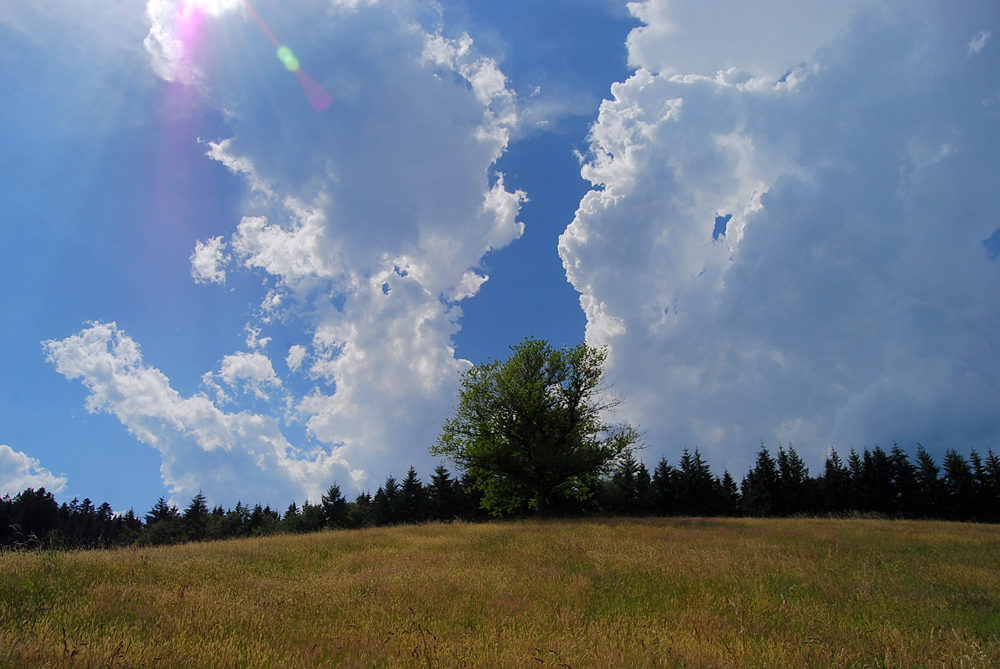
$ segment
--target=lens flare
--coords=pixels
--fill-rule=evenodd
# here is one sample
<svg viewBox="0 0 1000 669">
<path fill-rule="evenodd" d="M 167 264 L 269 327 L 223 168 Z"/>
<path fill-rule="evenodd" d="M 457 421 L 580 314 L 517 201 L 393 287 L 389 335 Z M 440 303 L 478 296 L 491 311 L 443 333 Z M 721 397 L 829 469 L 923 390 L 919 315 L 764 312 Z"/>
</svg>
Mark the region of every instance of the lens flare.
<svg viewBox="0 0 1000 669">
<path fill-rule="evenodd" d="M 240 5 L 240 0 L 185 0 L 182 4 L 182 11 L 187 12 L 196 10 L 212 16 L 217 16 Z"/>
<path fill-rule="evenodd" d="M 300 64 L 290 48 L 286 46 L 280 46 L 277 50 L 277 56 L 279 59 L 289 71 L 294 72 L 300 68 Z"/>
<path fill-rule="evenodd" d="M 301 67 L 299 61 L 289 47 L 281 44 L 267 25 L 253 7 L 248 0 L 241 1 L 253 19 L 276 48 L 276 55 L 288 71 L 295 73 L 309 102 L 316 112 L 322 112 L 332 104 L 333 98 L 323 87 L 309 76 Z M 201 0 L 205 2 L 226 3 L 230 0 Z"/>
</svg>

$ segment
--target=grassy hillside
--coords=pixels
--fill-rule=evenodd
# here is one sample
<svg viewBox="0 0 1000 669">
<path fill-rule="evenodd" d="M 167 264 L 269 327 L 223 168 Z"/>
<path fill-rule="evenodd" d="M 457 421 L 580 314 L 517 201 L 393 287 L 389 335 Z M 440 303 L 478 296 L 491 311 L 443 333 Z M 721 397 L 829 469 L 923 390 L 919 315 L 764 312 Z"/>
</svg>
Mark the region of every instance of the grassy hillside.
<svg viewBox="0 0 1000 669">
<path fill-rule="evenodd" d="M 0 666 L 101 667 L 540 666 L 731 666 L 1000 667 L 1000 526 L 863 520 L 660 519 L 429 525 L 237 540 L 162 548 L 66 553 L 0 554 Z"/>
</svg>

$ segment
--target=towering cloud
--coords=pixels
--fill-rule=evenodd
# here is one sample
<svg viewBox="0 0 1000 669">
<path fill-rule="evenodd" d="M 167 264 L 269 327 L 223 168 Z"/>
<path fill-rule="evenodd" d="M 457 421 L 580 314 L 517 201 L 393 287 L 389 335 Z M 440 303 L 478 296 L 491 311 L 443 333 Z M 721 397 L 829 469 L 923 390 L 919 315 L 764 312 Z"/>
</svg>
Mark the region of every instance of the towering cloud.
<svg viewBox="0 0 1000 669">
<path fill-rule="evenodd" d="M 248 351 L 234 351 L 203 377 L 203 392 L 183 398 L 161 372 L 139 359 L 137 344 L 112 324 L 98 323 L 65 340 L 45 343 L 51 359 L 68 378 L 80 378 L 90 390 L 89 409 L 114 413 L 138 438 L 162 451 L 164 480 L 176 494 L 190 495 L 202 487 L 212 501 L 316 499 L 321 486 L 350 478 L 366 488 L 410 461 L 427 468 L 429 447 L 448 412 L 465 362 L 455 358 L 451 337 L 459 329 L 460 301 L 472 297 L 487 278 L 477 270 L 483 254 L 519 238 L 523 226 L 515 220 L 524 194 L 507 190 L 502 175 L 491 171 L 517 121 L 513 95 L 495 62 L 477 55 L 471 37 L 444 35 L 433 3 L 331 2 L 312 0 L 289 6 L 263 0 L 253 4 L 312 77 L 334 96 L 333 107 L 319 115 L 310 107 L 296 79 L 273 55 L 273 47 L 237 2 L 150 0 L 147 11 L 152 26 L 145 42 L 154 70 L 164 79 L 189 86 L 226 115 L 229 134 L 205 141 L 207 157 L 225 164 L 245 185 L 243 220 L 220 221 L 217 236 L 191 242 L 191 274 L 207 290 L 221 290 L 229 272 L 255 273 L 264 279 L 267 293 L 249 324 Z M 270 330 L 300 333 L 283 351 L 269 352 Z M 270 358 L 287 362 L 287 377 Z"/>
<path fill-rule="evenodd" d="M 772 22 L 790 28 L 760 53 L 787 57 L 776 77 L 774 64 L 745 61 L 740 39 L 732 42 L 710 22 L 684 23 L 700 3 L 651 1 L 629 5 L 646 24 L 628 39 L 635 75 L 612 88 L 613 98 L 603 103 L 582 175 L 594 184 L 559 243 L 564 265 L 588 316 L 587 341 L 612 346 L 612 377 L 628 396 L 627 416 L 644 427 L 657 455 L 699 446 L 716 463 L 743 472 L 758 445 L 792 442 L 816 463 L 825 448 L 922 441 L 933 448 L 996 445 L 1000 430 L 994 399 L 1000 396 L 1000 365 L 994 353 L 1000 346 L 1000 266 L 987 243 L 999 225 L 1000 63 L 987 37 L 998 25 L 994 3 L 869 3 L 837 31 L 803 24 L 804 33 L 830 41 L 803 55 L 791 8 L 772 3 L 744 27 Z M 694 55 L 677 50 L 702 41 Z"/>
</svg>

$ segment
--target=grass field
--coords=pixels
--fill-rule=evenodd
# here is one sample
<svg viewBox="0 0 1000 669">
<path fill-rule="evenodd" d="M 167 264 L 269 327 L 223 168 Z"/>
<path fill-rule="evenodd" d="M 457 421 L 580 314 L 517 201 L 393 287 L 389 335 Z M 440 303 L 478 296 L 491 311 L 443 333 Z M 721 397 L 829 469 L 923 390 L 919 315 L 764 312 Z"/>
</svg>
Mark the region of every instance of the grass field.
<svg viewBox="0 0 1000 669">
<path fill-rule="evenodd" d="M 425 525 L 239 540 L 169 547 L 64 553 L 9 553 L 0 555 L 0 667 L 296 667 L 345 666 L 593 667 L 672 666 L 735 667 L 1000 667 L 1000 526 L 872 520 L 617 519 L 602 520 Z"/>
</svg>

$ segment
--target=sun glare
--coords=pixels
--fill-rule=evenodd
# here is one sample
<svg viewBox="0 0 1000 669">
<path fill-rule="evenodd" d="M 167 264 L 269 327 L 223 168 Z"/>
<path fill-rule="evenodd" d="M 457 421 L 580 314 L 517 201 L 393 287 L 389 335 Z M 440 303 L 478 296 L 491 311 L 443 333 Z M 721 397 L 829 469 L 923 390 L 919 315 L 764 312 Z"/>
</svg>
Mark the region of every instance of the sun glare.
<svg viewBox="0 0 1000 669">
<path fill-rule="evenodd" d="M 186 0 L 180 4 L 184 11 L 188 12 L 196 10 L 212 16 L 217 16 L 225 12 L 236 8 L 241 4 L 241 0 Z"/>
</svg>

